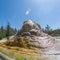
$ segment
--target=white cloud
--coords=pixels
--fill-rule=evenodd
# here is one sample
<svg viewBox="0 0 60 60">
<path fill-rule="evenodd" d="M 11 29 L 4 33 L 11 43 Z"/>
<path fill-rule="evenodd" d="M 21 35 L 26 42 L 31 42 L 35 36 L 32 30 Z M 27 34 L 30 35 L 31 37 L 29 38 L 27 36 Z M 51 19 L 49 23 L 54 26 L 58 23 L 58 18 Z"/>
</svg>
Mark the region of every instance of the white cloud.
<svg viewBox="0 0 60 60">
<path fill-rule="evenodd" d="M 25 15 L 29 15 L 29 14 L 31 10 L 29 8 L 27 11 L 26 9 Z"/>
</svg>

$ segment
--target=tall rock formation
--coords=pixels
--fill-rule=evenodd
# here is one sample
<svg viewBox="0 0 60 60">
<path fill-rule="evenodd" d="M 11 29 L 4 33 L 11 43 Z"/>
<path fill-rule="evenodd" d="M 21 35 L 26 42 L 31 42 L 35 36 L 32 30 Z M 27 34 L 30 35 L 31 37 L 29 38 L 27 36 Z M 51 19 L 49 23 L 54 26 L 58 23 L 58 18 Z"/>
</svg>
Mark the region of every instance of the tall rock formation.
<svg viewBox="0 0 60 60">
<path fill-rule="evenodd" d="M 41 49 L 48 51 L 49 50 L 53 50 L 54 49 L 54 45 L 55 39 L 47 34 L 43 33 L 43 32 L 40 25 L 35 22 L 31 20 L 28 20 L 24 22 L 22 28 L 21 29 L 14 38 L 10 39 L 7 43 L 7 45 L 15 46 L 13 45 L 18 46 L 22 46 L 27 47 L 25 46 L 30 47 L 30 46 Z M 23 43 L 23 41 L 24 41 L 24 42 Z"/>
<path fill-rule="evenodd" d="M 31 20 L 28 20 L 24 22 L 22 28 L 18 33 L 17 35 L 25 35 L 23 34 L 30 35 L 40 35 L 42 31 L 41 32 L 41 28 L 40 25 L 36 23 Z"/>
</svg>

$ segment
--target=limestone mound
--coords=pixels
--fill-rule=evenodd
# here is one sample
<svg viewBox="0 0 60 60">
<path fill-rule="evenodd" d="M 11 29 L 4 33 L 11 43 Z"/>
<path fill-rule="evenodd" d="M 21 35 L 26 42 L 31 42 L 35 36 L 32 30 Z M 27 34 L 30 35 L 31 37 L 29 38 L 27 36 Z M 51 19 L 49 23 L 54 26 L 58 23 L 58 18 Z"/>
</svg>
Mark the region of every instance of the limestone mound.
<svg viewBox="0 0 60 60">
<path fill-rule="evenodd" d="M 29 20 L 24 22 L 22 27 L 20 31 L 18 32 L 16 36 L 12 38 L 7 41 L 7 45 L 12 46 L 26 47 L 31 48 L 29 47 L 33 47 L 45 50 L 49 51 L 47 50 L 53 50 L 54 48 L 55 39 L 47 34 L 43 33 L 43 32 L 40 25 L 31 20 Z"/>
</svg>

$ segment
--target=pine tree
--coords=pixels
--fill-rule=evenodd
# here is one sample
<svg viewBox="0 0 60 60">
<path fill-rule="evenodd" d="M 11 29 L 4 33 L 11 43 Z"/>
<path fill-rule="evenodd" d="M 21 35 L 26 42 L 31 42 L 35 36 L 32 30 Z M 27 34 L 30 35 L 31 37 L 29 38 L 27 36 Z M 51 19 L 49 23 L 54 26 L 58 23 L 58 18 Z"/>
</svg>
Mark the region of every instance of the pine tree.
<svg viewBox="0 0 60 60">
<path fill-rule="evenodd" d="M 11 29 L 9 21 L 6 28 L 6 37 L 12 36 L 11 35 Z"/>
<path fill-rule="evenodd" d="M 5 31 L 4 26 L 1 26 L 1 31 L 4 38 L 5 36 Z"/>
<path fill-rule="evenodd" d="M 14 30 L 14 34 L 17 34 L 17 29 L 15 28 Z"/>
<path fill-rule="evenodd" d="M 52 34 L 52 30 L 50 26 L 48 24 L 45 28 L 45 33 L 49 34 L 50 36 Z"/>
<path fill-rule="evenodd" d="M 8 37 L 11 36 L 15 34 L 16 34 L 17 30 L 15 27 L 15 31 L 13 28 L 11 28 L 9 21 L 6 28 L 6 37 L 10 38 Z"/>
<path fill-rule="evenodd" d="M 0 31 L 0 39 L 1 39 L 5 37 L 5 31 L 3 26 L 1 26 Z"/>
</svg>

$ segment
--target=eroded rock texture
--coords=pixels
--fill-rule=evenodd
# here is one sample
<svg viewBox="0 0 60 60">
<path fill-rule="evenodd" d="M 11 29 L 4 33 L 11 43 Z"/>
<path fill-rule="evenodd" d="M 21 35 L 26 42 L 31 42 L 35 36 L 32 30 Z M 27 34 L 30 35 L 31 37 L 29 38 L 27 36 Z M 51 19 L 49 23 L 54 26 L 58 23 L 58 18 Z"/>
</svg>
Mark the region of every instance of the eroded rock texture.
<svg viewBox="0 0 60 60">
<path fill-rule="evenodd" d="M 24 22 L 22 27 L 20 31 L 18 32 L 16 36 L 10 39 L 9 40 L 7 43 L 7 45 L 15 46 L 26 47 L 30 47 L 31 46 L 36 48 L 48 50 L 52 49 L 53 50 L 54 49 L 54 45 L 55 39 L 47 34 L 43 33 L 43 32 L 40 25 L 31 20 L 28 20 Z"/>
</svg>

